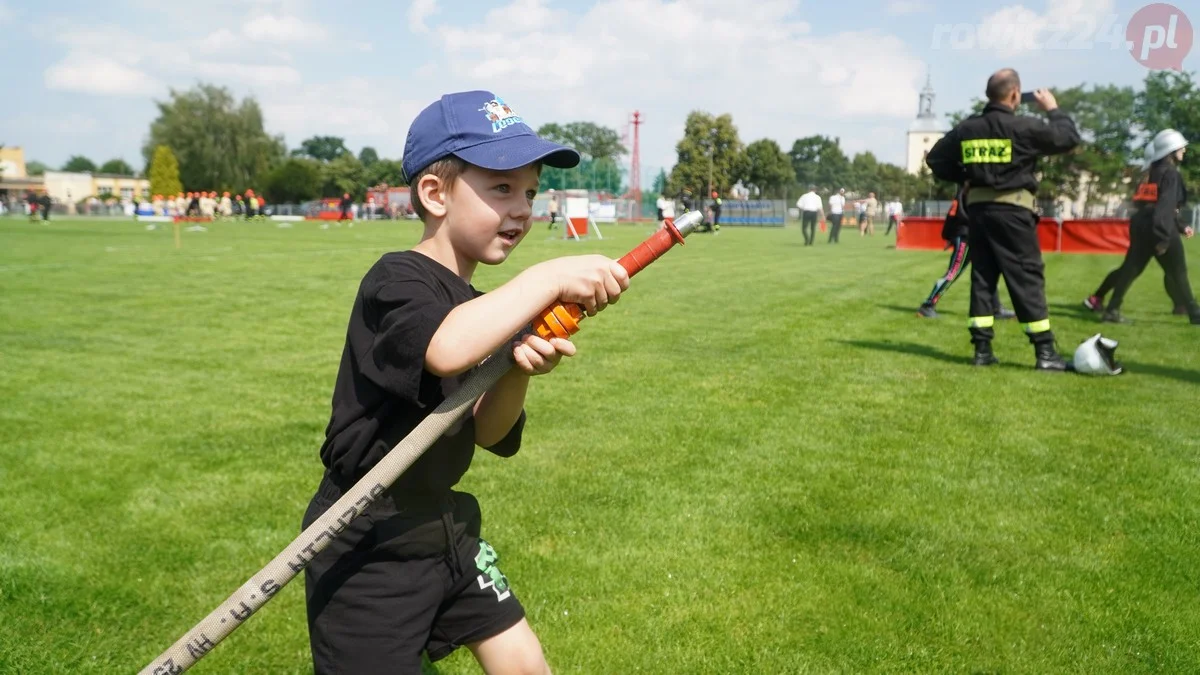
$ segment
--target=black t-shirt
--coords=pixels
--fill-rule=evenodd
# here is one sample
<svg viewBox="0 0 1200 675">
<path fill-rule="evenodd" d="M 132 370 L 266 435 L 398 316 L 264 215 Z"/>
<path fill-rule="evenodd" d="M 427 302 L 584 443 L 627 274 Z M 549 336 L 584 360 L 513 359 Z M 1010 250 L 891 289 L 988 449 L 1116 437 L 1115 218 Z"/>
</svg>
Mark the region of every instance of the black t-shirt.
<svg viewBox="0 0 1200 675">
<path fill-rule="evenodd" d="M 346 483 L 357 481 L 451 393 L 459 388 L 474 369 L 453 378 L 439 378 L 423 368 L 429 342 L 453 307 L 483 295 L 444 266 L 416 251 L 388 252 L 365 274 L 354 302 L 332 401 L 332 414 L 319 455 L 335 481 Z M 397 502 L 432 505 L 445 496 L 469 468 L 475 449 L 474 417 L 469 412 L 405 472 L 389 491 Z M 519 450 L 525 418 L 524 411 L 507 436 L 488 450 L 503 457 L 511 456 Z"/>
</svg>

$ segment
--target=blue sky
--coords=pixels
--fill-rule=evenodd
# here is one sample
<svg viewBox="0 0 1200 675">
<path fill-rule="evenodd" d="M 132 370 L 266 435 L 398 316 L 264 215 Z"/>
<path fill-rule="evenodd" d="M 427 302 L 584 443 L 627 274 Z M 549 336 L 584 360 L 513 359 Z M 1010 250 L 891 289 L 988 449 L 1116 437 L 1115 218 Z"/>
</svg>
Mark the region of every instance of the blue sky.
<svg viewBox="0 0 1200 675">
<path fill-rule="evenodd" d="M 283 134 L 290 148 L 314 133 L 344 136 L 352 150 L 371 144 L 384 156 L 399 157 L 413 115 L 444 92 L 480 88 L 497 92 L 531 124 L 587 120 L 623 130 L 632 110 L 641 110 L 643 185 L 661 168 L 670 168 L 688 110 L 731 113 L 745 143 L 767 136 L 788 149 L 795 138 L 817 133 L 840 137 L 848 152 L 871 150 L 882 160 L 903 165 L 905 130 L 917 111 L 917 93 L 930 73 L 939 114 L 967 107 L 993 69 L 1017 67 L 1026 87 L 1140 83 L 1147 72 L 1122 45 L 1096 39 L 1091 25 L 1119 32 L 1145 3 L 1120 0 L 1034 0 L 966 3 L 959 0 L 879 0 L 830 3 L 789 0 L 515 0 L 511 1 L 447 0 L 317 2 L 305 0 L 110 0 L 106 2 L 0 0 L 0 90 L 8 94 L 0 108 L 0 143 L 25 147 L 27 157 L 58 167 L 73 153 L 101 162 L 117 156 L 141 167 L 140 145 L 169 86 L 182 90 L 201 80 L 221 84 L 261 102 L 269 132 Z M 1182 62 L 1185 70 L 1200 71 L 1200 48 L 1193 48 Z"/>
</svg>

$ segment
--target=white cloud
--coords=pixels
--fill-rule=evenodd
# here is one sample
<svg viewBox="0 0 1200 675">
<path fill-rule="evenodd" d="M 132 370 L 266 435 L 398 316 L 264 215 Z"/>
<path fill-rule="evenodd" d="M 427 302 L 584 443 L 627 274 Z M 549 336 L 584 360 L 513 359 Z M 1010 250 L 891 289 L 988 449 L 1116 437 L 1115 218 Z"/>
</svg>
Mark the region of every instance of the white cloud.
<svg viewBox="0 0 1200 675">
<path fill-rule="evenodd" d="M 903 127 L 911 117 L 926 70 L 921 60 L 897 37 L 873 31 L 812 35 L 812 26 L 797 15 L 801 3 L 791 0 L 733 3 L 722 0 L 601 0 L 581 15 L 551 8 L 545 0 L 516 0 L 507 6 L 494 8 L 476 25 L 440 26 L 434 30 L 446 54 L 446 64 L 428 84 L 441 90 L 481 88 L 498 92 L 538 126 L 541 122 L 585 119 L 623 130 L 633 106 L 656 111 L 643 128 L 643 166 L 668 166 L 674 162 L 673 147 L 679 136 L 667 126 L 692 110 L 732 114 L 743 142 L 769 136 L 789 148 L 793 139 L 811 133 L 840 134 L 849 148 L 856 140 L 847 136 L 866 125 L 895 120 L 898 141 L 892 155 L 902 152 Z M 496 47 L 511 44 L 538 45 L 518 53 Z M 876 155 L 891 156 L 875 147 Z"/>
<path fill-rule="evenodd" d="M 227 28 L 220 28 L 197 38 L 166 43 L 140 37 L 123 28 L 112 26 L 85 27 L 61 26 L 55 33 L 55 40 L 68 46 L 68 57 L 46 71 L 45 80 L 48 88 L 100 94 L 157 94 L 168 83 L 183 87 L 198 78 L 222 84 L 244 84 L 256 90 L 298 85 L 301 81 L 300 71 L 290 65 L 291 55 L 282 49 L 256 46 Z"/>
<path fill-rule="evenodd" d="M 31 135 L 50 134 L 86 134 L 98 130 L 99 124 L 96 118 L 81 113 L 74 112 L 63 115 L 51 116 L 25 114 L 0 122 L 6 127 L 10 127 L 22 133 Z"/>
<path fill-rule="evenodd" d="M 62 61 L 48 68 L 44 73 L 44 81 L 47 89 L 95 94 L 120 95 L 144 95 L 159 88 L 160 84 L 154 78 L 142 71 L 106 57 L 80 51 L 73 51 Z"/>
<path fill-rule="evenodd" d="M 1093 30 L 1105 25 L 1107 19 L 1113 18 L 1114 0 L 1047 0 L 1045 11 L 1040 13 L 1021 5 L 1006 6 L 986 16 L 972 38 L 975 46 L 981 49 L 995 51 L 999 56 L 1007 57 L 1035 51 L 1064 49 L 1080 40 L 1091 40 Z"/>
<path fill-rule="evenodd" d="M 234 32 L 225 27 L 212 32 L 197 42 L 197 46 L 201 51 L 210 52 L 217 52 L 227 50 L 238 45 L 240 41 Z"/>
<path fill-rule="evenodd" d="M 12 21 L 16 16 L 16 11 L 9 7 L 6 2 L 0 0 L 0 27 Z"/>
<path fill-rule="evenodd" d="M 418 103 L 399 93 L 405 89 L 397 86 L 398 82 L 355 77 L 338 83 L 309 85 L 277 92 L 261 101 L 264 114 L 272 133 L 282 132 L 291 142 L 320 132 L 358 138 L 379 137 L 387 142 L 374 144 L 383 154 L 400 155 L 408 125 L 427 102 Z"/>
<path fill-rule="evenodd" d="M 925 0 L 889 0 L 886 9 L 887 13 L 891 15 L 903 15 L 928 12 L 932 11 L 933 7 L 931 3 Z"/>
<path fill-rule="evenodd" d="M 429 28 L 424 21 L 430 16 L 434 14 L 438 11 L 438 0 L 414 0 L 411 5 L 409 10 L 408 17 L 409 28 L 412 33 L 429 33 Z"/>
<path fill-rule="evenodd" d="M 277 16 L 269 14 L 264 14 L 249 21 L 244 25 L 242 31 L 249 38 L 256 41 L 284 43 L 289 42 L 303 42 L 323 39 L 326 35 L 325 29 L 318 24 L 305 21 L 295 16 Z"/>
<path fill-rule="evenodd" d="M 194 62 L 190 70 L 196 74 L 207 79 L 231 81 L 247 84 L 258 89 L 297 84 L 301 83 L 301 75 L 296 69 L 290 66 L 213 62 Z"/>
</svg>

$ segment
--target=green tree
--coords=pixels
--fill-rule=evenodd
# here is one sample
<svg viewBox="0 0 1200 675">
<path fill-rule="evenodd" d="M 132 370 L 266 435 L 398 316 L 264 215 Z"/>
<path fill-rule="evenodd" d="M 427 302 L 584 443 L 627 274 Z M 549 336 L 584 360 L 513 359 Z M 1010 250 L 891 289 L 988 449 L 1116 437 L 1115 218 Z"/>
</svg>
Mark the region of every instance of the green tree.
<svg viewBox="0 0 1200 675">
<path fill-rule="evenodd" d="M 573 122 L 564 125 L 549 123 L 541 126 L 537 131 L 538 135 L 551 141 L 576 149 L 581 155 L 581 163 L 573 169 L 560 169 L 548 168 L 542 172 L 541 189 L 586 189 L 617 194 L 622 193 L 623 172 L 619 164 L 619 157 L 627 151 L 620 143 L 618 134 L 614 130 L 588 122 Z"/>
<path fill-rule="evenodd" d="M 366 172 L 366 185 L 371 187 L 383 184 L 390 186 L 401 186 L 405 184 L 402 163 L 397 160 L 381 159 L 370 165 L 364 165 Z"/>
<path fill-rule="evenodd" d="M 272 170 L 265 178 L 264 191 L 268 200 L 274 203 L 301 203 L 320 196 L 322 188 L 322 167 L 317 161 L 306 158 L 289 158 Z"/>
<path fill-rule="evenodd" d="M 667 193 L 668 177 L 665 169 L 660 169 L 660 171 L 655 178 L 653 182 L 652 192 L 657 198 L 657 195 L 666 195 Z"/>
<path fill-rule="evenodd" d="M 670 192 L 674 193 L 686 186 L 698 195 L 707 196 L 709 187 L 722 192 L 739 180 L 746 178 L 748 166 L 746 155 L 730 114 L 724 114 L 714 118 L 711 114 L 701 111 L 694 111 L 689 114 L 685 123 L 684 136 L 676 146 L 677 162 L 671 172 L 668 185 Z"/>
<path fill-rule="evenodd" d="M 345 154 L 351 154 L 345 144 L 343 138 L 330 136 L 315 136 L 301 142 L 300 147 L 291 152 L 292 157 L 306 157 L 323 162 L 330 162 Z"/>
<path fill-rule="evenodd" d="M 171 149 L 165 145 L 160 145 L 155 149 L 149 171 L 150 189 L 152 194 L 163 195 L 175 195 L 184 191 L 180 180 L 178 163 Z"/>
<path fill-rule="evenodd" d="M 1167 128 L 1174 128 L 1194 143 L 1200 139 L 1200 86 L 1192 72 L 1154 71 L 1147 75 L 1143 88 L 1135 97 L 1135 115 L 1140 125 L 1140 138 L 1135 153 L 1137 164 L 1141 164 L 1145 146 L 1157 132 Z M 1193 150 L 1185 153 L 1184 160 L 1180 168 L 1190 195 L 1200 194 L 1200 153 Z"/>
<path fill-rule="evenodd" d="M 615 161 L 627 151 L 621 143 L 617 131 L 589 122 L 573 122 L 563 125 L 549 123 L 541 126 L 537 131 L 539 136 L 575 149 L 587 158 L 599 160 L 607 158 Z"/>
<path fill-rule="evenodd" d="M 796 177 L 789 157 L 773 139 L 760 139 L 749 144 L 745 149 L 746 163 L 746 183 L 758 188 L 762 198 L 777 198 L 782 196 L 785 190 L 793 185 Z"/>
<path fill-rule="evenodd" d="M 41 176 L 48 170 L 48 166 L 42 162 L 34 160 L 27 163 L 26 170 L 28 176 Z"/>
<path fill-rule="evenodd" d="M 376 162 L 380 161 L 377 151 L 373 147 L 367 146 L 361 149 L 359 156 L 359 161 L 368 169 L 372 167 Z"/>
<path fill-rule="evenodd" d="M 171 89 L 169 101 L 155 101 L 160 115 L 152 122 L 148 139 L 142 149 L 148 164 L 158 145 L 169 145 L 179 162 L 180 178 L 185 189 L 242 192 L 249 188 L 261 188 L 259 184 L 270 170 L 284 159 L 285 147 L 282 137 L 268 135 L 264 128 L 261 109 L 253 98 L 246 98 L 238 103 L 227 89 L 208 84 L 201 84 L 185 93 Z"/>
<path fill-rule="evenodd" d="M 880 193 L 881 171 L 880 164 L 874 154 L 869 151 L 865 151 L 855 155 L 851 162 L 849 183 L 858 192 L 862 193 L 873 192 Z"/>
<path fill-rule="evenodd" d="M 852 178 L 852 169 L 850 161 L 840 147 L 840 139 L 816 135 L 795 140 L 789 155 L 796 178 L 798 189 L 802 192 L 807 190 L 809 185 L 816 185 L 819 191 L 835 192 L 842 187 L 846 187 Z"/>
<path fill-rule="evenodd" d="M 321 173 L 321 183 L 320 192 L 322 197 L 339 197 L 348 192 L 354 199 L 359 200 L 365 198 L 366 186 L 366 170 L 358 158 L 348 152 L 320 165 Z"/>
<path fill-rule="evenodd" d="M 117 158 L 105 162 L 99 169 L 99 173 L 104 173 L 126 175 L 134 175 L 134 169 L 126 162 L 123 159 Z"/>
<path fill-rule="evenodd" d="M 96 165 L 89 158 L 79 155 L 72 155 L 69 159 L 63 166 L 61 170 L 67 172 L 96 172 Z"/>
</svg>

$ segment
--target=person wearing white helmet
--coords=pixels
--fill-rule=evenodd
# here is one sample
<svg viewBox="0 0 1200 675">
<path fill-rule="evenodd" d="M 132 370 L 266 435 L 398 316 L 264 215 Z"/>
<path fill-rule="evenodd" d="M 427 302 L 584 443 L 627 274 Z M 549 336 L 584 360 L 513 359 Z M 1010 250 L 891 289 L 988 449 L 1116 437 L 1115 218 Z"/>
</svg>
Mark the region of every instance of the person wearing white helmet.
<svg viewBox="0 0 1200 675">
<path fill-rule="evenodd" d="M 1116 286 L 1129 257 L 1129 248 L 1127 248 L 1125 259 L 1118 267 L 1111 270 L 1094 293 L 1083 300 L 1083 305 L 1094 312 L 1101 313 L 1105 311 L 1105 298 Z M 1164 287 L 1174 306 L 1174 314 L 1187 314 L 1187 307 L 1181 295 L 1175 287 L 1173 276 L 1164 273 Z M 1145 149 L 1144 166 L 1153 164 L 1156 147 L 1152 142 Z M 1131 220 L 1129 232 L 1130 241 L 1132 241 L 1133 226 Z"/>
<path fill-rule="evenodd" d="M 1177 166 L 1183 158 L 1188 141 L 1175 129 L 1165 129 L 1155 136 L 1147 153 L 1147 164 L 1134 196 L 1135 211 L 1131 219 L 1131 239 L 1129 252 L 1119 272 L 1112 298 L 1101 321 L 1116 323 L 1128 322 L 1120 312 L 1125 295 L 1153 256 L 1170 279 L 1168 288 L 1173 288 L 1178 302 L 1186 306 L 1190 322 L 1200 326 L 1200 307 L 1193 294 L 1188 277 L 1182 237 L 1193 237 L 1193 229 L 1179 222 L 1178 209 L 1187 202 L 1187 194 Z"/>
</svg>

